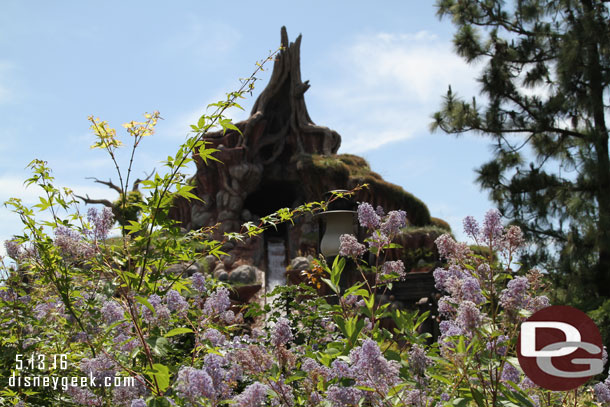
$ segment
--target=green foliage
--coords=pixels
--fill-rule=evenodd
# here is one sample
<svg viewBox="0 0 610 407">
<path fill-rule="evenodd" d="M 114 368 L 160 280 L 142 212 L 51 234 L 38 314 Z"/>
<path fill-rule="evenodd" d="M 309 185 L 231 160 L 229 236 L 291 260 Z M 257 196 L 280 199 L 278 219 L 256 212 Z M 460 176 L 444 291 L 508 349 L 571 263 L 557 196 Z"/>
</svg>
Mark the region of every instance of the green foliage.
<svg viewBox="0 0 610 407">
<path fill-rule="evenodd" d="M 358 185 L 368 185 L 368 195 L 363 195 L 362 200 L 370 195 L 384 197 L 384 205 L 389 205 L 395 209 L 401 208 L 405 210 L 411 224 L 418 226 L 430 225 L 431 221 L 429 210 L 423 202 L 412 194 L 406 191 L 401 187 L 386 181 L 378 174 L 371 170 L 365 159 L 351 154 L 323 155 L 311 154 L 304 154 L 299 157 L 299 163 L 298 167 L 302 173 L 302 177 L 307 186 L 314 191 L 314 196 L 322 196 L 326 191 L 348 187 L 353 188 Z"/>
<path fill-rule="evenodd" d="M 448 222 L 442 219 L 435 217 L 431 217 L 431 223 L 435 226 L 448 232 L 451 232 L 451 227 Z"/>
<path fill-rule="evenodd" d="M 586 309 L 597 308 L 610 294 L 610 163 L 608 152 L 607 101 L 610 79 L 610 12 L 605 1 L 597 0 L 570 1 L 538 0 L 515 1 L 439 0 L 437 4 L 439 17 L 450 17 L 457 29 L 454 39 L 455 51 L 468 62 L 475 62 L 483 68 L 478 79 L 482 96 L 487 105 L 461 99 L 449 88 L 439 112 L 435 114 L 432 128 L 455 134 L 473 131 L 491 139 L 494 147 L 494 157 L 477 170 L 479 184 L 486 189 L 503 214 L 521 228 L 532 244 L 521 260 L 527 266 L 537 264 L 553 272 L 558 285 L 557 300 Z"/>
<path fill-rule="evenodd" d="M 343 392 L 352 393 L 347 405 L 396 407 L 408 405 L 531 406 L 534 395 L 544 395 L 547 406 L 592 404 L 587 398 L 540 390 L 526 391 L 501 378 L 504 367 L 513 362 L 517 322 L 525 309 L 502 309 L 497 302 L 504 283 L 514 277 L 509 268 L 514 250 L 509 247 L 508 264 L 503 265 L 492 256 L 492 247 L 508 247 L 491 242 L 487 257 L 473 253 L 448 258 L 463 278 L 478 278 L 482 291 L 471 285 L 477 306 L 464 297 L 466 290 L 446 288 L 457 302 L 470 303 L 484 314 L 476 326 L 461 325 L 459 334 L 443 337 L 438 344 L 428 345 L 430 334 L 421 329 L 431 313 L 396 309 L 382 299 L 392 281 L 404 277 L 400 261 L 385 262 L 387 252 L 401 247 L 391 241 L 404 225 L 404 213 L 389 213 L 382 224 L 388 235 L 374 229 L 365 241 L 374 260 L 370 265 L 361 258 L 367 247 L 353 239 L 351 245 L 352 258 L 336 257 L 330 266 L 322 258 L 314 265 L 332 294 L 322 297 L 306 285 L 277 287 L 268 298 L 270 304 L 241 307 L 231 304 L 228 287 L 198 272 L 189 277 L 184 273 L 206 255 L 223 256 L 228 243 L 254 238 L 282 222 L 292 222 L 298 216 L 320 212 L 337 199 L 358 193 L 360 186 L 346 192 L 334 192 L 327 202 L 311 202 L 292 209 L 285 208 L 262 218 L 259 224 L 245 223 L 239 233 L 226 233 L 217 240 L 215 227 L 185 232 L 167 215 L 175 199 L 198 199 L 182 172 L 195 154 L 205 161 L 216 159 L 202 137 L 217 124 L 223 129 L 236 129 L 222 114 L 245 92 L 252 90 L 253 74 L 238 92 L 228 93 L 226 102 L 219 102 L 215 113 L 203 116 L 193 128 L 195 134 L 165 161 L 166 171 L 140 182 L 143 192 L 130 203 L 125 199 L 116 204 L 126 210 L 136 206 L 138 213 L 121 224 L 121 236 L 108 239 L 101 223 L 82 216 L 76 198 L 70 190 L 57 188 L 46 161 L 34 160 L 29 165 L 33 175 L 26 183 L 41 188 L 40 202 L 31 208 L 14 198 L 6 202 L 23 221 L 24 231 L 6 246 L 15 266 L 0 265 L 7 277 L 0 289 L 0 406 L 70 406 L 85 405 L 127 407 L 143 403 L 149 407 L 192 406 L 218 407 L 228 405 L 332 406 L 340 403 Z M 90 377 L 99 379 L 97 386 L 9 386 L 12 373 L 19 376 Z M 105 150 L 116 165 L 115 151 L 123 145 L 107 122 L 91 119 L 96 141 L 93 147 Z M 131 122 L 125 125 L 132 143 L 132 157 L 142 138 L 151 134 L 159 113 L 147 114 L 145 123 Z M 508 355 L 486 348 L 488 340 L 507 334 Z M 133 378 L 136 385 L 125 388 L 100 384 L 102 378 Z M 131 164 L 124 175 L 117 164 L 121 195 L 127 197 Z M 533 288 L 526 295 L 528 305 L 538 287 L 536 272 L 530 272 Z M 357 270 L 363 279 L 351 285 L 342 277 Z M 460 245 L 445 238 L 444 254 Z M 433 233 L 439 228 L 428 226 L 410 232 Z M 478 273 L 482 264 L 490 265 L 491 276 Z M 259 389 L 258 399 L 253 399 L 253 388 Z"/>
<path fill-rule="evenodd" d="M 143 202 L 141 191 L 128 191 L 125 198 L 123 194 L 113 203 L 113 213 L 116 220 L 121 226 L 127 226 L 132 222 L 136 222 Z"/>
</svg>

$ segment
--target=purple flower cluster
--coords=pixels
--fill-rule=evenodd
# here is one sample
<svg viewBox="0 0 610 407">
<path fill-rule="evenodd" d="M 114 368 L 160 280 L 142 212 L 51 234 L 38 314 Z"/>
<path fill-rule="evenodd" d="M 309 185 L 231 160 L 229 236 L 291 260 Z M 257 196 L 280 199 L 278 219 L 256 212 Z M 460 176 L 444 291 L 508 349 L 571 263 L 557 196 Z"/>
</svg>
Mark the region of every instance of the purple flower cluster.
<svg viewBox="0 0 610 407">
<path fill-rule="evenodd" d="M 484 302 L 485 298 L 482 294 L 482 292 L 479 281 L 475 278 L 471 277 L 467 277 L 462 280 L 459 289 L 459 294 L 455 293 L 454 297 L 464 300 L 470 301 L 476 304 L 480 304 Z"/>
<path fill-rule="evenodd" d="M 457 312 L 456 322 L 458 325 L 460 327 L 467 332 L 471 332 L 480 325 L 482 317 L 478 308 L 473 302 L 469 301 L 464 301 L 459 304 Z"/>
<path fill-rule="evenodd" d="M 269 386 L 272 391 L 272 406 L 293 407 L 294 405 L 294 397 L 293 392 L 291 387 L 287 385 L 282 377 L 280 377 L 280 380 L 274 381 L 273 380 L 269 382 Z"/>
<path fill-rule="evenodd" d="M 431 401 L 430 397 L 426 396 L 425 392 L 419 389 L 414 389 L 416 390 L 406 391 L 403 398 L 405 406 L 422 407 L 426 407 L 431 405 Z"/>
<path fill-rule="evenodd" d="M 439 328 L 441 335 L 441 339 L 442 339 L 454 336 L 461 335 L 465 332 L 452 320 L 444 320 L 439 323 Z"/>
<path fill-rule="evenodd" d="M 236 322 L 237 317 L 232 310 L 226 310 L 228 311 L 225 311 L 221 314 L 221 318 L 225 323 L 230 324 Z M 242 314 L 238 314 L 239 317 Z"/>
<path fill-rule="evenodd" d="M 436 268 L 433 273 L 433 276 L 435 280 L 435 287 L 439 290 L 450 292 L 450 286 L 449 281 L 453 278 L 457 279 L 458 281 L 466 277 L 467 275 L 459 266 L 455 265 L 451 265 L 446 269 L 440 268 Z"/>
<path fill-rule="evenodd" d="M 372 206 L 368 203 L 360 203 L 357 210 L 359 222 L 361 226 L 369 229 L 370 230 L 374 230 L 380 226 L 380 217 Z"/>
<path fill-rule="evenodd" d="M 139 398 L 132 401 L 130 407 L 147 407 L 146 403 L 144 399 Z"/>
<path fill-rule="evenodd" d="M 229 297 L 229 291 L 224 287 L 220 287 L 206 299 L 203 310 L 206 315 L 216 315 L 220 314 L 225 311 L 230 307 L 231 303 Z"/>
<path fill-rule="evenodd" d="M 247 373 L 256 375 L 264 372 L 271 368 L 273 361 L 271 357 L 264 347 L 252 344 L 242 349 L 238 349 L 232 352 L 229 356 L 232 362 L 241 365 Z"/>
<path fill-rule="evenodd" d="M 409 352 L 409 361 L 411 369 L 416 376 L 423 376 L 426 368 L 432 364 L 432 360 L 426 354 L 424 348 L 415 343 Z"/>
<path fill-rule="evenodd" d="M 355 305 L 358 300 L 358 296 L 351 294 L 350 294 L 345 297 L 342 297 L 341 300 L 344 305 L 350 307 Z"/>
<path fill-rule="evenodd" d="M 504 229 L 501 223 L 501 216 L 500 212 L 496 209 L 490 209 L 485 215 L 483 225 L 481 232 L 481 237 L 491 242 L 499 240 L 503 236 Z"/>
<path fill-rule="evenodd" d="M 264 402 L 269 391 L 269 387 L 259 382 L 254 382 L 245 388 L 241 394 L 234 398 L 235 404 L 233 404 L 237 407 L 260 407 Z"/>
<path fill-rule="evenodd" d="M 466 216 L 463 221 L 464 232 L 470 237 L 474 239 L 478 238 L 480 232 L 480 228 L 478 223 L 474 217 L 472 216 Z"/>
<path fill-rule="evenodd" d="M 346 378 L 351 378 L 352 376 L 351 368 L 349 367 L 348 363 L 340 359 L 335 359 L 331 365 L 330 378 L 337 378 L 341 379 Z"/>
<path fill-rule="evenodd" d="M 470 301 L 476 304 L 482 304 L 485 299 L 482 293 L 479 280 L 466 274 L 459 266 L 455 265 L 450 265 L 448 269 L 437 268 L 433 273 L 435 280 L 435 285 L 437 289 L 445 291 L 449 293 L 454 303 L 458 303 L 462 301 Z"/>
<path fill-rule="evenodd" d="M 79 233 L 64 226 L 60 226 L 55 229 L 55 237 L 54 244 L 60 251 L 62 255 L 66 260 L 75 261 L 81 261 L 89 259 L 95 255 L 95 248 L 81 237 Z"/>
<path fill-rule="evenodd" d="M 511 311 L 517 311 L 523 308 L 528 304 L 529 296 L 527 292 L 529 288 L 529 283 L 527 277 L 516 277 L 508 283 L 506 288 L 500 293 L 500 303 L 504 309 Z"/>
<path fill-rule="evenodd" d="M 4 241 L 4 245 L 6 252 L 8 256 L 9 257 L 16 261 L 20 261 L 23 255 L 24 251 L 21 245 L 17 240 L 13 239 L 11 240 L 6 240 Z"/>
<path fill-rule="evenodd" d="M 505 363 L 502 371 L 501 380 L 507 382 L 505 381 L 510 381 L 516 384 L 519 384 L 520 380 L 520 374 L 519 370 L 509 363 Z"/>
<path fill-rule="evenodd" d="M 470 248 L 464 243 L 459 243 L 454 240 L 449 234 L 443 234 L 434 241 L 436 245 L 440 255 L 448 260 L 453 263 L 458 263 L 466 258 L 471 252 Z"/>
<path fill-rule="evenodd" d="M 114 216 L 110 208 L 104 207 L 101 212 L 102 213 L 98 212 L 96 208 L 89 208 L 87 213 L 87 217 L 89 222 L 93 228 L 91 232 L 93 240 L 105 240 L 111 228 L 114 223 Z"/>
<path fill-rule="evenodd" d="M 490 351 L 495 351 L 495 353 L 501 356 L 505 356 L 507 352 L 507 346 L 506 342 L 511 338 L 505 335 L 500 335 L 494 338 L 490 341 L 488 341 L 486 345 L 486 349 Z"/>
<path fill-rule="evenodd" d="M 201 294 L 203 294 L 207 292 L 206 284 L 206 280 L 203 274 L 196 272 L 191 277 L 191 286 Z"/>
<path fill-rule="evenodd" d="M 289 321 L 285 317 L 280 317 L 277 321 L 273 329 L 271 339 L 272 345 L 277 346 L 284 345 L 292 340 L 293 336 Z"/>
<path fill-rule="evenodd" d="M 232 389 L 227 384 L 240 378 L 241 374 L 241 369 L 233 368 L 235 369 L 228 369 L 224 367 L 230 363 L 221 355 L 214 353 L 208 353 L 204 358 L 204 363 L 203 368 L 212 380 L 212 383 L 214 391 L 214 398 L 219 399 L 225 399 L 231 396 Z"/>
<path fill-rule="evenodd" d="M 321 379 L 327 380 L 333 376 L 332 371 L 327 367 L 322 365 L 316 361 L 310 358 L 305 358 L 302 363 L 301 368 L 304 372 L 308 373 L 314 383 L 318 383 L 318 378 L 323 378 Z"/>
<path fill-rule="evenodd" d="M 117 371 L 115 362 L 110 357 L 105 354 L 101 354 L 96 357 L 91 359 L 85 358 L 80 361 L 80 369 L 86 374 L 96 378 L 97 380 L 98 386 L 104 383 L 107 377 L 114 378 Z"/>
<path fill-rule="evenodd" d="M 450 318 L 456 315 L 456 309 L 453 303 L 454 300 L 449 296 L 444 296 L 439 299 L 437 303 L 437 308 L 440 316 L 444 316 Z"/>
<path fill-rule="evenodd" d="M 367 239 L 370 248 L 375 249 L 373 253 L 378 253 L 385 247 L 391 243 L 390 238 L 381 231 L 377 230 Z"/>
<path fill-rule="evenodd" d="M 359 257 L 365 252 L 366 248 L 363 244 L 359 243 L 355 236 L 347 234 L 340 235 L 340 242 L 339 255 L 349 257 Z"/>
<path fill-rule="evenodd" d="M 496 209 L 492 209 L 486 213 L 484 218 L 483 227 L 481 228 L 476 220 L 471 216 L 467 216 L 463 222 L 465 233 L 476 241 L 484 242 L 496 249 L 507 249 L 513 252 L 524 244 L 524 240 L 523 233 L 519 227 L 515 226 L 511 226 L 506 229 L 501 225 L 501 213 Z"/>
<path fill-rule="evenodd" d="M 105 302 L 101 309 L 101 313 L 104 319 L 107 324 L 111 324 L 115 322 L 123 319 L 124 312 L 120 305 L 115 301 L 111 300 Z"/>
<path fill-rule="evenodd" d="M 80 405 L 87 406 L 102 406 L 103 402 L 101 398 L 93 393 L 89 388 L 84 387 L 70 386 L 66 391 L 75 403 Z"/>
<path fill-rule="evenodd" d="M 148 301 L 154 310 L 154 314 L 147 306 L 142 305 L 142 315 L 144 320 L 149 323 L 154 324 L 159 324 L 169 320 L 170 316 L 170 311 L 168 307 L 164 304 L 160 296 L 156 294 L 149 295 Z"/>
<path fill-rule="evenodd" d="M 400 229 L 406 226 L 406 212 L 400 210 L 396 211 L 390 211 L 385 219 L 381 225 L 381 231 L 386 235 L 390 236 L 394 236 L 400 233 Z"/>
<path fill-rule="evenodd" d="M 14 290 L 5 286 L 4 287 L 0 287 L 0 299 L 6 302 L 12 302 L 16 301 L 17 297 L 17 296 Z"/>
<path fill-rule="evenodd" d="M 195 404 L 197 399 L 201 397 L 205 397 L 209 399 L 213 399 L 215 395 L 215 391 L 213 381 L 212 379 L 205 370 L 186 366 L 187 367 L 181 367 L 179 371 L 175 389 L 178 394 Z"/>
<path fill-rule="evenodd" d="M 594 387 L 594 391 L 598 402 L 602 403 L 609 402 L 610 402 L 610 377 L 609 377 L 603 382 L 597 383 Z"/>
<path fill-rule="evenodd" d="M 219 346 L 223 345 L 226 341 L 226 337 L 217 330 L 213 328 L 207 328 L 203 333 L 203 338 L 209 340 L 212 345 L 216 347 Z"/>
<path fill-rule="evenodd" d="M 64 303 L 58 300 L 54 301 L 50 299 L 47 302 L 41 303 L 35 306 L 34 310 L 34 314 L 36 318 L 40 320 L 47 319 L 55 319 L 59 315 L 63 315 L 65 308 Z"/>
<path fill-rule="evenodd" d="M 541 295 L 540 296 L 530 297 L 527 304 L 526 309 L 527 309 L 533 313 L 537 311 L 550 306 L 550 301 L 547 296 Z"/>
<path fill-rule="evenodd" d="M 524 241 L 523 233 L 519 227 L 513 225 L 509 227 L 504 236 L 504 241 L 508 249 L 513 250 L 517 249 L 523 245 Z"/>
<path fill-rule="evenodd" d="M 129 353 L 139 346 L 139 342 L 129 333 L 130 325 L 125 323 L 119 326 L 119 331 L 114 338 L 113 341 L 115 344 L 115 348 L 121 351 Z"/>
<path fill-rule="evenodd" d="M 188 302 L 184 298 L 177 290 L 173 289 L 168 291 L 165 297 L 165 301 L 169 310 L 177 312 L 180 314 L 184 314 L 188 310 L 189 306 Z"/>
<path fill-rule="evenodd" d="M 382 354 L 376 342 L 370 339 L 366 339 L 361 346 L 351 350 L 349 356 L 352 363 L 351 368 L 351 372 L 356 383 L 356 385 L 370 387 L 376 390 L 377 394 L 387 394 L 390 388 L 399 382 L 399 366 L 397 362 L 386 360 Z"/>
<path fill-rule="evenodd" d="M 327 391 L 327 398 L 331 403 L 335 407 L 351 407 L 358 406 L 360 400 L 364 397 L 363 391 L 353 387 L 344 387 L 336 385 L 331 385 Z"/>
<path fill-rule="evenodd" d="M 138 398 L 145 394 L 146 390 L 145 386 L 142 383 L 144 379 L 140 376 L 135 382 L 135 386 L 117 386 L 113 388 L 112 393 L 112 405 L 115 406 L 126 406 L 124 407 L 132 406 L 135 401 L 140 400 L 143 402 L 143 400 Z"/>
<path fill-rule="evenodd" d="M 377 276 L 377 282 L 384 281 L 382 282 L 395 281 L 403 281 L 406 277 L 405 268 L 404 263 L 400 260 L 395 261 L 387 261 L 383 264 L 380 275 Z"/>
</svg>

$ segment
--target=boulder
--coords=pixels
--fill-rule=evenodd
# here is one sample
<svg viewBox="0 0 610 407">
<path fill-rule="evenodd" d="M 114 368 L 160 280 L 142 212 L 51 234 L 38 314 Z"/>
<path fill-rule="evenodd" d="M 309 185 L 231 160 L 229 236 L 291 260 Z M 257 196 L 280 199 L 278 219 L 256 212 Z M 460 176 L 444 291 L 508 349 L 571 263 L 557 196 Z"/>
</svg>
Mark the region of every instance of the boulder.
<svg viewBox="0 0 610 407">
<path fill-rule="evenodd" d="M 293 270 L 298 270 L 300 271 L 309 269 L 310 265 L 310 261 L 305 257 L 296 257 L 291 261 L 290 265 L 290 269 Z"/>
<path fill-rule="evenodd" d="M 199 271 L 199 264 L 196 262 L 192 263 L 186 263 L 174 264 L 165 269 L 164 272 L 166 274 L 178 275 L 182 274 L 184 278 L 185 277 L 189 277 Z"/>
<path fill-rule="evenodd" d="M 229 281 L 229 274 L 226 270 L 222 269 L 219 269 L 214 272 L 214 276 L 217 280 L 222 281 L 224 282 Z"/>
<path fill-rule="evenodd" d="M 257 271 L 256 267 L 249 265 L 242 265 L 232 270 L 229 276 L 229 282 L 236 284 L 252 284 L 256 282 L 257 278 Z"/>
</svg>

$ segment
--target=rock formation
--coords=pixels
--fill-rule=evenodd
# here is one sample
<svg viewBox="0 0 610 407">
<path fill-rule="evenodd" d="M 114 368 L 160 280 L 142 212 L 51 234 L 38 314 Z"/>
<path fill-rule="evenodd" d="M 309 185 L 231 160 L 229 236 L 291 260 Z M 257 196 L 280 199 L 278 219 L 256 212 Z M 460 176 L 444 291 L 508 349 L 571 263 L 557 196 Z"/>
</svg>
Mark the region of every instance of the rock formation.
<svg viewBox="0 0 610 407">
<path fill-rule="evenodd" d="M 208 133 L 204 139 L 219 151 L 215 155 L 222 163 L 210 161 L 206 164 L 196 156 L 197 170 L 193 180 L 196 186 L 194 192 L 203 202 L 180 200 L 169 214 L 187 229 L 195 229 L 220 223 L 220 232 L 237 232 L 243 222 L 252 221 L 285 207 L 294 207 L 305 202 L 320 201 L 328 190 L 349 189 L 367 183 L 370 187 L 359 192 L 354 200 L 382 206 L 386 210 L 405 209 L 411 227 L 428 228 L 428 232 L 418 233 L 426 238 L 417 240 L 419 245 L 434 249 L 430 242 L 439 234 L 437 226 L 443 223 L 431 217 L 424 203 L 398 186 L 385 181 L 371 169 L 363 158 L 348 154 L 337 154 L 342 139 L 337 132 L 314 123 L 307 112 L 304 95 L 310 86 L 308 81 L 302 82 L 300 68 L 300 52 L 301 36 L 290 44 L 284 26 L 281 31 L 281 42 L 283 49 L 277 56 L 269 83 L 257 99 L 248 119 L 235 124 L 243 135 L 236 131 Z M 228 248 L 234 256 L 265 271 L 271 260 L 267 252 L 268 243 L 283 243 L 285 248 L 284 265 L 299 255 L 313 254 L 318 248 L 318 221 L 306 216 L 296 221 L 294 225 L 284 225 L 276 231 L 265 232 L 264 238 L 249 240 L 246 244 Z"/>
</svg>

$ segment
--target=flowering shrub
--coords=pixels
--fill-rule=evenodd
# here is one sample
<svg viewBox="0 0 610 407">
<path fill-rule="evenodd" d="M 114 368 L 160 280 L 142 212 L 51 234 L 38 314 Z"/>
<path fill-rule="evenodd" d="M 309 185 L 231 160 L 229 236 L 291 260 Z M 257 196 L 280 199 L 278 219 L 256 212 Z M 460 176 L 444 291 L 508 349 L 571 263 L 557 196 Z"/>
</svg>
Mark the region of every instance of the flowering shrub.
<svg viewBox="0 0 610 407">
<path fill-rule="evenodd" d="M 44 190 L 39 204 L 30 209 L 14 198 L 8 202 L 24 222 L 24 234 L 4 243 L 15 266 L 2 264 L 7 277 L 0 289 L 1 363 L 0 405 L 63 406 L 279 406 L 520 406 L 591 405 L 593 390 L 562 394 L 539 389 L 523 375 L 514 356 L 519 323 L 532 313 L 550 304 L 541 293 L 544 276 L 536 270 L 516 274 L 512 269 L 523 239 L 518 227 L 503 228 L 498 211 L 489 211 L 481 225 L 469 216 L 464 222 L 465 230 L 477 246 L 486 248 L 484 256 L 446 234 L 435 241 L 447 266 L 433 271 L 437 289 L 444 295 L 438 299 L 438 315 L 394 309 L 379 299 L 406 275 L 404 262 L 389 258 L 389 252 L 401 249 L 393 242 L 407 223 L 405 211 L 384 211 L 361 202 L 357 219 L 368 235 L 362 243 L 353 235 L 340 236 L 340 253 L 330 265 L 322 258 L 316 262 L 332 295 L 320 297 L 308 286 L 279 287 L 273 292 L 274 306 L 238 308 L 231 304 L 229 288 L 207 275 L 166 272 L 171 265 L 195 262 L 208 254 L 221 256 L 224 242 L 258 236 L 265 228 L 303 213 L 325 210 L 327 202 L 313 203 L 262 218 L 260 225 L 245 224 L 239 233 L 226 233 L 223 241 L 213 240 L 213 228 L 182 233 L 166 214 L 174 197 L 196 198 L 180 173 L 195 152 L 205 161 L 215 158 L 201 137 L 216 122 L 226 129 L 235 127 L 220 115 L 241 93 L 230 94 L 227 102 L 219 103 L 220 114 L 202 117 L 188 141 L 166 162 L 169 172 L 141 182 L 147 194 L 138 205 L 139 218 L 122 224 L 119 242 L 107 240 L 113 221 L 111 211 L 91 209 L 83 216 L 71 191 L 56 188 L 46 163 L 35 159 L 30 165 L 34 173 L 27 183 L 39 185 Z M 116 150 L 122 144 L 107 123 L 91 118 L 97 148 L 105 149 L 116 164 Z M 10 377 L 86 378 L 86 385 L 60 380 L 56 387 L 11 385 Z M 159 115 L 154 113 L 127 126 L 135 150 L 142 137 L 152 134 Z M 436 343 L 421 328 L 424 320 L 437 317 L 441 334 Z M 599 402 L 610 401 L 608 380 L 594 386 Z M 247 322 L 265 314 L 263 328 L 251 328 Z M 346 287 L 341 277 L 346 274 L 359 276 L 357 283 Z M 49 211 L 51 220 L 37 221 L 35 211 Z M 120 172 L 122 189 L 129 184 L 129 169 L 124 183 Z"/>
</svg>

